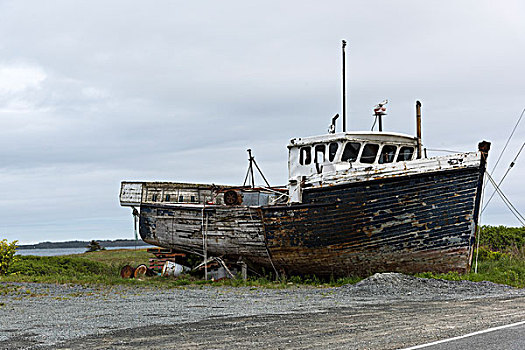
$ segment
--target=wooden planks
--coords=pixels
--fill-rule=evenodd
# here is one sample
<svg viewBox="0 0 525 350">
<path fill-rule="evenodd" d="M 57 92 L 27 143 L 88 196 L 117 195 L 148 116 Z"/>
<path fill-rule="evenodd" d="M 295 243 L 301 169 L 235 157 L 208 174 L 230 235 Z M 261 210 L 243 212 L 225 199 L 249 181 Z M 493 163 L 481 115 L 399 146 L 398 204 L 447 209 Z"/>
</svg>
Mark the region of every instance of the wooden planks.
<svg viewBox="0 0 525 350">
<path fill-rule="evenodd" d="M 157 248 L 148 248 L 147 251 L 156 257 L 149 259 L 149 268 L 156 271 L 160 272 L 163 268 L 166 261 L 176 262 L 176 258 L 182 258 L 186 257 L 186 253 L 177 252 L 171 249 L 167 248 Z"/>
<path fill-rule="evenodd" d="M 271 208 L 263 208 L 263 217 L 268 246 L 275 263 L 288 271 L 296 273 L 314 273 L 320 275 L 343 275 L 349 273 L 366 273 L 376 271 L 420 272 L 425 271 L 465 271 L 469 266 L 469 256 L 474 235 L 474 215 L 481 170 L 474 168 L 465 168 L 450 171 L 371 181 L 328 188 L 305 190 L 303 198 L 306 203 L 319 204 L 315 206 L 291 206 L 287 209 L 276 210 Z"/>
<path fill-rule="evenodd" d="M 139 223 L 141 237 L 148 243 L 203 255 L 203 244 L 205 238 L 208 256 L 225 256 L 232 260 L 242 258 L 253 263 L 267 265 L 269 261 L 264 239 L 264 235 L 260 211 L 254 208 L 239 206 L 234 207 L 220 206 L 207 206 L 205 211 L 181 206 L 171 207 L 158 205 L 142 204 L 141 209 L 141 215 Z"/>
</svg>

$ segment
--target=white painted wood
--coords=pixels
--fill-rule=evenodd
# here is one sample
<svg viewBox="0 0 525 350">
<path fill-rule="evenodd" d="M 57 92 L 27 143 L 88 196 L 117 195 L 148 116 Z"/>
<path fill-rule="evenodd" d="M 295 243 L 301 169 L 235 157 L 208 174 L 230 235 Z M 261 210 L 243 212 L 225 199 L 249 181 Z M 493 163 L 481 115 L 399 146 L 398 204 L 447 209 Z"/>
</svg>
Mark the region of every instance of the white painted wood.
<svg viewBox="0 0 525 350">
<path fill-rule="evenodd" d="M 139 206 L 142 201 L 142 183 L 134 182 L 124 182 L 121 184 L 120 197 L 120 202 L 122 206 Z"/>
</svg>

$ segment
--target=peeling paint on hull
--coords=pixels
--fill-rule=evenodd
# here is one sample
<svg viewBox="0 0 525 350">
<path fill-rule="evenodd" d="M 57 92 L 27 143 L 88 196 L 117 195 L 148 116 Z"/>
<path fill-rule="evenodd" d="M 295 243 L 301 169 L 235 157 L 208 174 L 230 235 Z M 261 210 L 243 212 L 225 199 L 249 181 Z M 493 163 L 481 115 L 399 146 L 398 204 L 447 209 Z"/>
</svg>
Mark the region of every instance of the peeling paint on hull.
<svg viewBox="0 0 525 350">
<path fill-rule="evenodd" d="M 263 219 L 268 248 L 275 264 L 290 273 L 314 273 L 320 275 L 342 275 L 383 271 L 416 272 L 429 271 L 442 272 L 453 271 L 464 272 L 468 270 L 471 258 L 481 177 L 479 168 L 468 168 L 459 170 L 358 183 L 335 187 L 326 187 L 303 192 L 303 199 L 306 205 L 286 208 L 263 208 Z"/>
</svg>

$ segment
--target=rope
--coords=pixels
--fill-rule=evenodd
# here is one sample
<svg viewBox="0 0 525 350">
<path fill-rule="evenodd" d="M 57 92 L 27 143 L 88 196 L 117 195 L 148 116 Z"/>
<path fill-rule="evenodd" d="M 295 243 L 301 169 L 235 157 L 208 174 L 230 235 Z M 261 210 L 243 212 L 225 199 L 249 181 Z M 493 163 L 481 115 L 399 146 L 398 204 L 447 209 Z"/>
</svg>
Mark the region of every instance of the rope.
<svg viewBox="0 0 525 350">
<path fill-rule="evenodd" d="M 519 118 L 510 135 L 507 141 L 494 166 L 492 170 L 492 174 L 493 173 L 497 166 L 510 141 L 520 122 L 522 118 L 525 113 L 525 108 L 524 108 Z"/>
<path fill-rule="evenodd" d="M 505 178 L 509 172 L 513 167 L 518 157 L 522 151 L 525 145 L 525 142 L 524 142 L 513 160 L 510 164 L 505 173 L 501 179 L 498 184 L 498 187 L 500 187 Z M 491 195 L 489 199 L 485 205 L 484 205 L 482 210 L 481 212 L 483 213 L 494 196 L 496 192 L 496 190 L 494 190 Z"/>
<path fill-rule="evenodd" d="M 505 196 L 494 180 L 487 171 L 486 174 L 489 180 L 495 188 L 505 204 L 522 225 L 525 226 L 525 219 L 519 212 L 512 204 L 509 199 Z"/>
<path fill-rule="evenodd" d="M 134 224 L 134 228 L 135 244 L 135 250 L 137 249 L 138 235 L 138 229 L 139 215 L 140 215 L 138 210 L 133 206 L 132 207 L 132 212 Z"/>
<path fill-rule="evenodd" d="M 276 278 L 279 278 L 279 275 L 276 268 L 275 267 L 270 254 L 267 244 L 266 240 L 264 240 L 264 244 L 266 249 L 267 255 L 273 269 L 276 275 Z M 253 220 L 254 222 L 252 215 L 251 211 L 252 210 L 248 209 L 249 214 L 252 222 Z M 257 231 L 258 229 L 260 236 L 262 233 L 260 229 L 259 226 L 257 226 Z"/>
<path fill-rule="evenodd" d="M 476 235 L 477 238 L 476 249 L 475 270 L 474 272 L 477 274 L 478 266 L 479 249 L 479 245 L 481 233 L 481 213 L 483 212 L 479 212 L 478 215 L 478 220 L 476 230 L 477 230 Z M 485 187 L 484 185 L 481 190 L 481 200 L 480 207 L 483 207 L 483 203 Z"/>
</svg>

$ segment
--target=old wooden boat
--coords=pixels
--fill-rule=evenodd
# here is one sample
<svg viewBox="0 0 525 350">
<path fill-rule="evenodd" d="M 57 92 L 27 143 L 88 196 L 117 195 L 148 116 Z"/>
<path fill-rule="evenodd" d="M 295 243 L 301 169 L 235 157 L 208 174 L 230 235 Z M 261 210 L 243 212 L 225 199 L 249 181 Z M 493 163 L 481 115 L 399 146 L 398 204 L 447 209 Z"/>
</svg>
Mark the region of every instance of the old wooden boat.
<svg viewBox="0 0 525 350">
<path fill-rule="evenodd" d="M 255 268 L 290 274 L 315 274 L 321 276 L 340 276 L 387 271 L 411 273 L 427 271 L 442 272 L 454 271 L 465 272 L 470 268 L 479 214 L 484 174 L 490 142 L 479 142 L 478 151 L 430 157 L 426 157 L 421 141 L 419 101 L 417 107 L 418 133 L 417 137 L 393 132 L 334 132 L 319 136 L 292 139 L 288 145 L 288 184 L 283 187 L 225 186 L 170 182 L 121 182 L 120 205 L 133 207 L 138 219 L 140 236 L 147 243 L 176 250 L 210 256 L 219 256 L 230 261 L 242 261 Z"/>
</svg>

